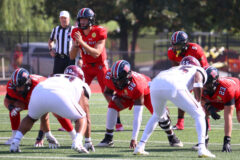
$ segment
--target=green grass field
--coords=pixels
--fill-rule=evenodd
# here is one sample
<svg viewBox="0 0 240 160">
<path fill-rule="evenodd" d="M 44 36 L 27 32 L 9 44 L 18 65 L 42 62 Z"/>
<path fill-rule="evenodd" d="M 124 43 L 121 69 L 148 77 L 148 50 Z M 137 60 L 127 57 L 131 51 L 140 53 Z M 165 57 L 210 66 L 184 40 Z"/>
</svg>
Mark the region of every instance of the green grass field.
<svg viewBox="0 0 240 160">
<path fill-rule="evenodd" d="M 67 132 L 56 131 L 61 126 L 51 114 L 50 120 L 52 132 L 61 144 L 60 148 L 55 150 L 49 149 L 46 140 L 45 143 L 45 147 L 41 148 L 34 148 L 35 139 L 37 135 L 39 127 L 39 121 L 37 121 L 32 130 L 25 135 L 21 143 L 21 153 L 9 153 L 9 146 L 3 144 L 11 135 L 11 128 L 7 110 L 1 103 L 0 112 L 0 159 L 41 159 L 107 159 L 152 159 L 169 159 L 174 160 L 197 159 L 197 152 L 191 149 L 192 146 L 197 143 L 197 137 L 195 129 L 195 124 L 192 118 L 188 115 L 186 115 L 185 122 L 185 129 L 182 131 L 174 131 L 184 144 L 184 148 L 171 148 L 169 145 L 165 134 L 158 126 L 150 138 L 146 146 L 146 151 L 150 152 L 150 155 L 146 156 L 133 156 L 133 150 L 129 149 L 129 144 L 131 137 L 132 119 L 133 121 L 132 111 L 124 110 L 121 114 L 121 119 L 124 126 L 124 132 L 115 132 L 114 137 L 115 146 L 112 148 L 100 148 L 96 147 L 96 152 L 88 154 L 80 154 L 70 149 L 71 145 L 71 139 Z M 217 159 L 238 159 L 240 151 L 240 138 L 239 140 L 240 127 L 234 115 L 233 122 L 232 145 L 233 153 L 221 153 L 224 133 L 223 127 L 224 123 L 223 118 L 218 121 L 211 120 L 210 140 L 209 149 L 216 155 Z M 101 94 L 93 94 L 90 101 L 90 108 L 92 123 L 92 135 L 93 143 L 96 145 L 103 139 L 105 131 L 105 126 L 107 107 L 107 103 Z M 174 125 L 176 122 L 177 112 L 177 108 L 170 103 L 169 102 L 170 115 Z M 144 110 L 143 120 L 141 130 L 138 139 L 140 139 L 144 128 L 150 116 L 147 110 Z M 22 118 L 28 113 L 24 110 L 21 114 Z M 3 102 L 3 96 L 0 97 L 2 104 Z"/>
</svg>

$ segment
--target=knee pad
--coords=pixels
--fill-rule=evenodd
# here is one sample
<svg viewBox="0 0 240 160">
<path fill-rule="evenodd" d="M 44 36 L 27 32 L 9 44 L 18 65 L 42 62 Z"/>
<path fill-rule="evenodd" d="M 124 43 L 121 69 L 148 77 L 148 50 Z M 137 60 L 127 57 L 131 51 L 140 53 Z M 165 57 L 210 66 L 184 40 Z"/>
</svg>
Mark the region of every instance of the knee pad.
<svg viewBox="0 0 240 160">
<path fill-rule="evenodd" d="M 161 121 L 158 122 L 160 127 L 165 131 L 170 131 L 172 129 L 171 122 L 170 118 L 169 118 L 166 120 L 161 122 Z"/>
</svg>

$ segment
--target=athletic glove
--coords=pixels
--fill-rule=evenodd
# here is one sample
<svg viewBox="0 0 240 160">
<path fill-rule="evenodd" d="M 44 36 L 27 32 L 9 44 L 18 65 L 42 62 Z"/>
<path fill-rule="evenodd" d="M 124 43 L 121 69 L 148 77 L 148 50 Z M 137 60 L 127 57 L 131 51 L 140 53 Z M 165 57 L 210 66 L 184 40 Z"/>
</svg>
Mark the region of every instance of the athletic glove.
<svg viewBox="0 0 240 160">
<path fill-rule="evenodd" d="M 210 105 L 210 107 L 207 103 L 205 106 L 205 108 L 207 108 L 208 111 L 213 119 L 216 120 L 220 119 L 222 117 L 217 113 L 217 109 L 214 107 Z M 206 105 L 207 105 L 208 106 L 206 106 Z"/>
<path fill-rule="evenodd" d="M 91 151 L 95 152 L 95 149 L 93 143 L 90 141 L 85 141 L 84 147 L 85 147 L 87 151 Z"/>
<path fill-rule="evenodd" d="M 232 152 L 230 143 L 231 139 L 231 137 L 227 136 L 224 137 L 224 142 L 222 152 Z"/>
<path fill-rule="evenodd" d="M 60 145 L 56 138 L 52 135 L 46 135 L 47 140 L 49 143 L 49 148 L 51 149 L 55 149 L 59 147 Z"/>
</svg>

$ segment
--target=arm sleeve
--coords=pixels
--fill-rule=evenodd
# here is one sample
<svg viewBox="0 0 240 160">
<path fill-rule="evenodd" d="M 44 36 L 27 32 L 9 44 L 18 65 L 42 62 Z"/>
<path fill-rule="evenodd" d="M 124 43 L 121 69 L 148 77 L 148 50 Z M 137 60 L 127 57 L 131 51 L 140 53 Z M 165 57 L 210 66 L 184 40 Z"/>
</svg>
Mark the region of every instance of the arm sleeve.
<svg viewBox="0 0 240 160">
<path fill-rule="evenodd" d="M 142 120 L 143 106 L 141 105 L 134 105 L 134 114 L 133 127 L 132 136 L 132 140 L 137 140 L 137 139 L 141 125 Z"/>
</svg>

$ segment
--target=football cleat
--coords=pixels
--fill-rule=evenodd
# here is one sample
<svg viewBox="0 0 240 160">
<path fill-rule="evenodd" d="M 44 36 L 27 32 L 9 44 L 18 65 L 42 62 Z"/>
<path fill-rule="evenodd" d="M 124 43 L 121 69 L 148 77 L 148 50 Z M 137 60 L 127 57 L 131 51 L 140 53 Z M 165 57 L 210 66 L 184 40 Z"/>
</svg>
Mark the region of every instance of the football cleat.
<svg viewBox="0 0 240 160">
<path fill-rule="evenodd" d="M 123 131 L 124 129 L 122 124 L 120 123 L 118 123 L 115 125 L 116 131 Z"/>
<path fill-rule="evenodd" d="M 85 147 L 83 147 L 81 141 L 80 143 L 76 143 L 75 141 L 72 143 L 72 147 L 71 148 L 80 153 L 87 153 L 88 154 L 89 153 Z"/>
<path fill-rule="evenodd" d="M 192 146 L 192 149 L 198 151 L 199 149 L 199 144 L 195 144 L 197 145 Z M 206 139 L 205 140 L 205 145 L 207 149 L 208 147 L 209 138 L 208 138 Z"/>
<path fill-rule="evenodd" d="M 84 147 L 85 147 L 87 151 L 91 151 L 95 152 L 95 150 L 94 146 L 91 141 L 89 142 L 85 142 Z"/>
<path fill-rule="evenodd" d="M 11 145 L 13 138 L 13 137 L 9 138 L 5 143 L 5 145 Z"/>
<path fill-rule="evenodd" d="M 198 152 L 198 157 L 201 158 L 213 158 L 217 157 L 208 150 L 204 147 L 203 147 L 199 149 Z"/>
<path fill-rule="evenodd" d="M 59 128 L 58 131 L 67 131 L 63 128 Z"/>
<path fill-rule="evenodd" d="M 20 147 L 19 149 L 19 145 L 20 141 L 14 141 L 14 139 L 11 143 L 10 148 L 10 152 L 14 153 L 17 152 L 21 152 Z"/>
<path fill-rule="evenodd" d="M 40 140 L 36 140 L 35 145 L 34 143 L 34 147 L 44 147 L 44 140 L 42 139 Z"/>
<path fill-rule="evenodd" d="M 136 155 L 149 155 L 149 153 L 144 150 L 144 147 L 137 146 L 134 150 L 133 154 Z"/>
<path fill-rule="evenodd" d="M 103 140 L 96 146 L 101 147 L 113 147 L 114 146 L 113 139 L 113 135 L 111 135 L 105 134 L 105 136 Z"/>
<path fill-rule="evenodd" d="M 183 147 L 183 143 L 177 138 L 175 134 L 174 134 L 170 136 L 168 136 L 168 138 L 170 146 L 175 147 Z"/>
</svg>

